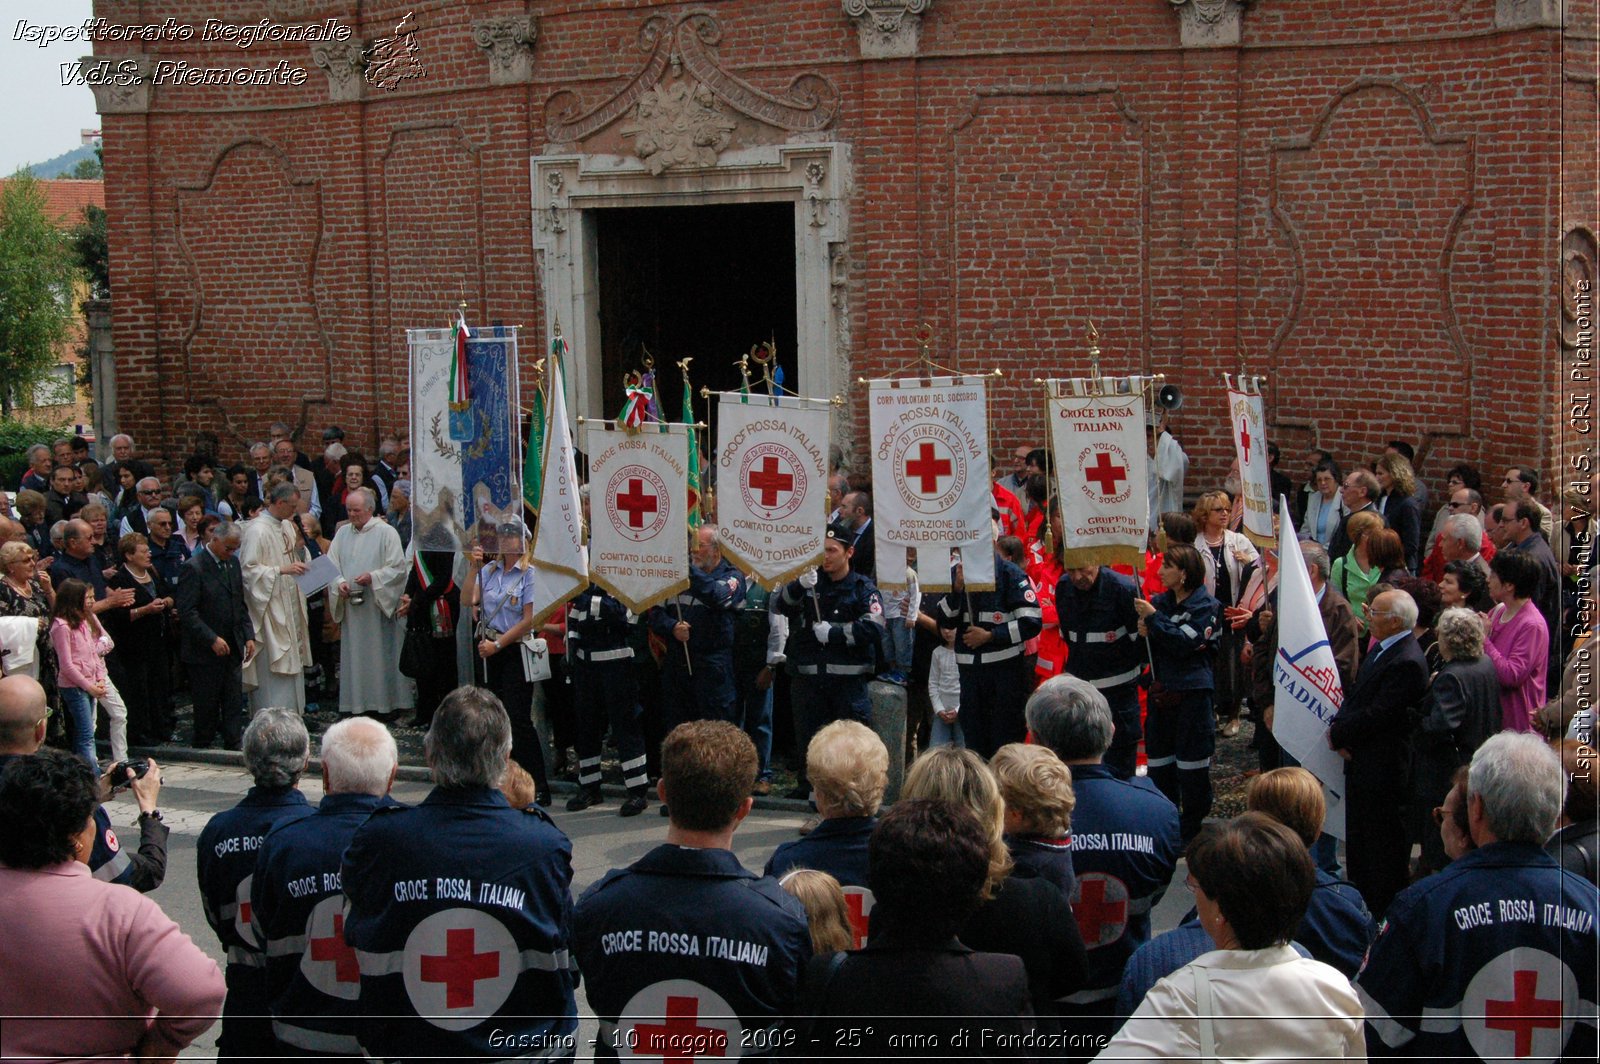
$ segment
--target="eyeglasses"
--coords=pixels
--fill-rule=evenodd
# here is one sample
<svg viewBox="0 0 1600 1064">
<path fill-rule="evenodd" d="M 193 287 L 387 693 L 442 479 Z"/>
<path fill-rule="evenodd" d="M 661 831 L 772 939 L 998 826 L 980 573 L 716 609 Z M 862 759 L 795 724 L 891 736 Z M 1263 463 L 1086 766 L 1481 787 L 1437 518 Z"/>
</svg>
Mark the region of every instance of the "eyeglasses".
<svg viewBox="0 0 1600 1064">
<path fill-rule="evenodd" d="M 1437 806 L 1432 809 L 1432 818 L 1436 826 L 1442 826 L 1445 821 L 1446 815 L 1446 810 L 1441 806 Z"/>
<path fill-rule="evenodd" d="M 1389 610 L 1374 609 L 1369 607 L 1366 612 L 1369 618 L 1382 617 L 1388 617 L 1392 618 L 1398 615 Z"/>
<path fill-rule="evenodd" d="M 1472 505 L 1468 502 L 1461 502 L 1451 501 L 1447 503 L 1448 508 L 1453 509 L 1460 509 Z"/>
<path fill-rule="evenodd" d="M 138 495 L 152 495 L 159 496 L 161 493 L 159 489 L 138 489 Z"/>
</svg>

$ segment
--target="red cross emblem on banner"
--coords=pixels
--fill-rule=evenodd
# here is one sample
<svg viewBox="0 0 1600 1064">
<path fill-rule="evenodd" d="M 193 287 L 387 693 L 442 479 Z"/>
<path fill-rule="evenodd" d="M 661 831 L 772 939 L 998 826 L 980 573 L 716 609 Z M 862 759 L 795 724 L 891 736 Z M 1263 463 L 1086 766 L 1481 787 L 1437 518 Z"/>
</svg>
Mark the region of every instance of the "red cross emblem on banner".
<svg viewBox="0 0 1600 1064">
<path fill-rule="evenodd" d="M 657 1059 L 664 1064 L 689 1064 L 701 1057 L 736 1057 L 742 1055 L 743 1029 L 736 1013 L 726 1001 L 710 989 L 691 980 L 672 979 L 650 985 L 636 993 L 621 1010 L 618 1023 L 618 1056 Z"/>
<path fill-rule="evenodd" d="M 1095 948 L 1117 941 L 1125 930 L 1128 918 L 1129 897 L 1125 884 L 1118 878 L 1100 873 L 1087 873 L 1079 878 L 1077 895 L 1072 899 L 1072 909 L 1086 948 Z"/>
<path fill-rule="evenodd" d="M 360 972 L 357 956 L 344 937 L 343 894 L 334 893 L 322 898 L 313 909 L 306 922 L 307 949 L 300 957 L 299 970 L 309 984 L 329 996 L 352 1002 L 359 997 Z"/>
<path fill-rule="evenodd" d="M 1085 481 L 1097 482 L 1102 495 L 1111 496 L 1118 494 L 1118 484 L 1128 476 L 1126 466 L 1114 464 L 1110 454 L 1100 450 L 1096 455 L 1094 465 L 1085 468 Z"/>
<path fill-rule="evenodd" d="M 865 888 L 856 886 L 845 886 L 843 890 L 854 940 L 852 948 L 860 949 L 868 943 L 869 916 L 874 904 L 874 897 L 871 891 Z"/>
<path fill-rule="evenodd" d="M 1241 416 L 1240 423 L 1240 429 L 1242 449 L 1244 457 L 1243 462 L 1248 465 L 1250 458 L 1251 438 L 1248 428 L 1248 418 Z"/>
<path fill-rule="evenodd" d="M 644 527 L 646 514 L 655 514 L 659 508 L 659 497 L 649 492 L 640 478 L 630 478 L 626 483 L 626 490 L 618 492 L 616 497 L 617 507 L 626 514 L 629 527 L 636 529 Z"/>
<path fill-rule="evenodd" d="M 432 914 L 417 925 L 408 936 L 400 965 L 408 997 L 419 1017 L 434 1026 L 449 1030 L 465 1030 L 497 1012 L 510 996 L 523 966 L 520 948 L 509 930 L 490 913 L 475 909 L 455 908 Z"/>
<path fill-rule="evenodd" d="M 759 503 L 762 507 L 771 508 L 778 506 L 779 493 L 788 493 L 794 489 L 794 476 L 781 470 L 779 460 L 775 455 L 768 455 L 763 458 L 760 467 L 751 471 L 748 476 L 747 483 L 752 490 L 759 493 Z"/>
<path fill-rule="evenodd" d="M 1523 946 L 1505 951 L 1483 966 L 1468 982 L 1460 1006 L 1462 1029 L 1473 1050 L 1483 1059 L 1559 1060 L 1577 1017 L 1580 994 L 1575 975 L 1560 957 L 1535 947 Z"/>
<path fill-rule="evenodd" d="M 473 928 L 450 929 L 446 934 L 446 950 L 443 956 L 422 956 L 420 963 L 422 981 L 445 984 L 446 990 L 446 1006 L 453 1009 L 470 1008 L 475 1004 L 475 986 L 478 981 L 497 976 L 500 970 L 500 955 L 496 952 L 476 952 L 474 944 L 476 936 Z"/>
<path fill-rule="evenodd" d="M 905 472 L 908 479 L 920 481 L 919 492 L 924 495 L 933 495 L 939 491 L 939 479 L 953 475 L 953 466 L 950 459 L 939 456 L 935 446 L 932 442 L 923 442 L 919 445 L 917 456 L 906 462 Z"/>
</svg>

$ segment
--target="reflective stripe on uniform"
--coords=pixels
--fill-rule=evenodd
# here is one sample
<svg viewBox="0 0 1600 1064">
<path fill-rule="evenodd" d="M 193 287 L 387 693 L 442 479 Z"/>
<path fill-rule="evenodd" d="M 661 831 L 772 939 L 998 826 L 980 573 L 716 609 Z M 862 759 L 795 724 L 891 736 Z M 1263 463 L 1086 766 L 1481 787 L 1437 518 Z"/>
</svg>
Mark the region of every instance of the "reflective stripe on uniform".
<svg viewBox="0 0 1600 1064">
<path fill-rule="evenodd" d="M 1137 679 L 1141 671 L 1140 665 L 1110 677 L 1089 680 L 1090 684 L 1100 690 L 1106 690 L 1124 685 Z"/>
<path fill-rule="evenodd" d="M 1176 765 L 1179 770 L 1196 770 L 1207 769 L 1211 764 L 1211 758 L 1208 757 L 1202 760 L 1192 761 L 1177 760 Z"/>
<path fill-rule="evenodd" d="M 646 759 L 643 754 L 632 760 L 622 762 L 621 767 L 625 786 L 631 788 L 643 786 L 647 783 L 646 764 Z"/>
<path fill-rule="evenodd" d="M 269 957 L 275 957 L 299 955 L 304 953 L 308 944 L 308 935 L 301 935 L 266 940 L 265 955 Z"/>
<path fill-rule="evenodd" d="M 599 783 L 601 779 L 601 760 L 598 756 L 593 758 L 579 760 L 579 775 L 578 782 L 582 785 L 587 785 L 593 783 Z"/>
<path fill-rule="evenodd" d="M 1005 660 L 1019 656 L 1022 652 L 1022 646 L 1019 642 L 994 651 L 983 651 L 976 653 L 959 653 L 955 655 L 958 664 L 983 664 Z"/>
<path fill-rule="evenodd" d="M 1069 643 L 1087 642 L 1092 643 L 1113 643 L 1129 635 L 1127 627 L 1119 627 L 1115 630 L 1102 632 L 1086 632 L 1068 631 L 1067 638 Z"/>
<path fill-rule="evenodd" d="M 1199 633 L 1188 624 L 1181 624 L 1178 630 L 1191 639 L 1198 638 Z"/>
<path fill-rule="evenodd" d="M 1161 757 L 1151 758 L 1147 758 L 1147 767 L 1152 768 L 1163 767 L 1177 763 L 1175 755 Z"/>
<path fill-rule="evenodd" d="M 794 665 L 794 673 L 801 675 L 864 675 L 872 673 L 872 666 L 865 664 L 847 664 L 828 663 L 820 665 Z"/>
<path fill-rule="evenodd" d="M 588 652 L 581 649 L 576 649 L 576 655 L 579 660 L 593 663 L 631 659 L 635 655 L 632 646 L 612 649 Z"/>
<path fill-rule="evenodd" d="M 1398 1048 L 1414 1038 L 1415 1033 L 1393 1019 L 1381 1005 L 1375 1001 L 1360 983 L 1353 984 L 1364 1012 L 1366 1022 L 1371 1025 L 1385 1044 L 1391 1048 Z"/>
<path fill-rule="evenodd" d="M 241 946 L 230 946 L 227 951 L 227 963 L 258 968 L 265 967 L 265 955 L 256 951 L 247 949 Z"/>
<path fill-rule="evenodd" d="M 361 975 L 374 977 L 400 974 L 404 972 L 406 953 L 404 949 L 386 953 L 355 950 Z M 567 970 L 577 971 L 577 966 L 567 950 L 561 950 L 554 953 L 530 949 L 520 951 L 519 956 L 522 970 L 554 971 Z"/>
<path fill-rule="evenodd" d="M 281 1043 L 312 1052 L 358 1056 L 362 1054 L 361 1046 L 355 1035 L 343 1035 L 299 1027 L 274 1019 L 272 1025 L 274 1036 Z"/>
<path fill-rule="evenodd" d="M 92 874 L 95 879 L 107 882 L 115 881 L 131 864 L 131 858 L 127 850 L 119 850 L 108 862 L 93 870 Z"/>
</svg>

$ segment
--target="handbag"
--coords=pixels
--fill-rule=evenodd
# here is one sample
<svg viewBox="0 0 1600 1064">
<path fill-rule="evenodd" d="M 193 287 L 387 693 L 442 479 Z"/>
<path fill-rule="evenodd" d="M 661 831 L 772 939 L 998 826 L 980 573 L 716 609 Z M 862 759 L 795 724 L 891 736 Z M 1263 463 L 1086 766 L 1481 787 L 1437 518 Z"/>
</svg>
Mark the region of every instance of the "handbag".
<svg viewBox="0 0 1600 1064">
<path fill-rule="evenodd" d="M 547 640 L 531 635 L 521 641 L 525 678 L 529 682 L 538 682 L 552 678 L 552 671 Z"/>
<path fill-rule="evenodd" d="M 431 655 L 432 634 L 423 629 L 406 629 L 399 662 L 399 670 L 402 675 L 412 679 L 418 679 L 428 671 Z"/>
</svg>

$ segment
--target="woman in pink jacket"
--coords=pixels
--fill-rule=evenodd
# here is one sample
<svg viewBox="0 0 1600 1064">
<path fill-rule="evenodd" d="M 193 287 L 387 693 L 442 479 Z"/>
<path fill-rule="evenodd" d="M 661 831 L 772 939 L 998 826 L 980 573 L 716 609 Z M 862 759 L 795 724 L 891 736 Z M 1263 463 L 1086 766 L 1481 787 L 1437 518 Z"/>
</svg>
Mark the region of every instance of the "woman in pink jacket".
<svg viewBox="0 0 1600 1064">
<path fill-rule="evenodd" d="M 97 829 L 93 815 L 99 799 L 94 773 L 71 755 L 49 749 L 13 760 L 0 777 L 0 965 L 0 1055 L 7 1059 L 82 1059 L 133 1056 L 141 1060 L 170 1060 L 216 1021 L 226 988 L 218 966 L 149 898 L 126 887 L 96 880 L 87 867 Z"/>
<path fill-rule="evenodd" d="M 1502 730 L 1532 732 L 1534 716 L 1545 703 L 1547 658 L 1550 636 L 1545 620 L 1531 600 L 1537 591 L 1540 578 L 1539 566 L 1528 553 L 1504 549 L 1490 562 L 1489 593 L 1498 605 L 1487 615 L 1484 654 L 1494 663 L 1501 686 Z"/>
<path fill-rule="evenodd" d="M 107 709 L 113 761 L 127 758 L 127 708 L 108 674 L 105 657 L 113 649 L 113 642 L 103 629 L 94 613 L 94 589 L 84 581 L 68 578 L 57 591 L 50 636 L 57 656 L 59 688 L 72 750 L 98 772 L 94 735 L 96 702 Z"/>
</svg>

